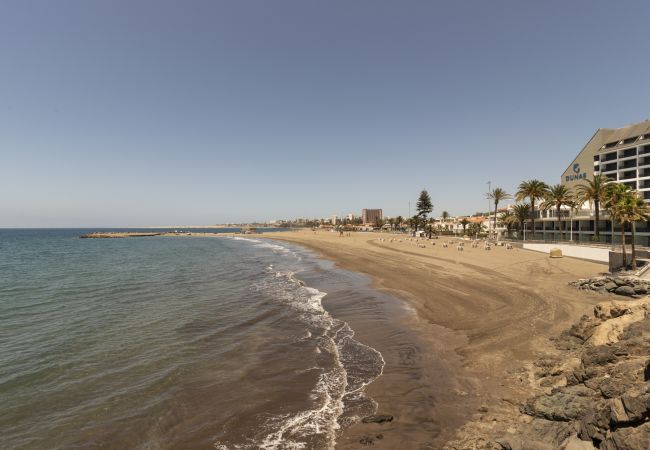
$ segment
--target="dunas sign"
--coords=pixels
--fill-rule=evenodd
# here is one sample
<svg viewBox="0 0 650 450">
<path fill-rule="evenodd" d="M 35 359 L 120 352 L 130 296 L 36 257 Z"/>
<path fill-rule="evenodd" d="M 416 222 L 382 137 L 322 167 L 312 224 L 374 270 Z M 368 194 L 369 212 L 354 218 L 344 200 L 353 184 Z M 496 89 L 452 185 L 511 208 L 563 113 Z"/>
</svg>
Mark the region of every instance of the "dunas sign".
<svg viewBox="0 0 650 450">
<path fill-rule="evenodd" d="M 580 165 L 577 163 L 573 165 L 573 174 L 570 174 L 565 176 L 565 180 L 566 182 L 579 180 L 586 179 L 587 174 L 588 173 L 584 172 L 581 173 Z"/>
</svg>

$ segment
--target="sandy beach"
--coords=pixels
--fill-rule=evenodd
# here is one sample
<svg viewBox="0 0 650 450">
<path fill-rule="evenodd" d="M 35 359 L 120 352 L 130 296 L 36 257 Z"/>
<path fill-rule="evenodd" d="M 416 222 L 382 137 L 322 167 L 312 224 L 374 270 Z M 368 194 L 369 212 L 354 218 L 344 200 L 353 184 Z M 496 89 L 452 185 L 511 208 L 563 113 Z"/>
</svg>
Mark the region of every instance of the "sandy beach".
<svg viewBox="0 0 650 450">
<path fill-rule="evenodd" d="M 395 314 L 395 322 L 413 335 L 399 349 L 391 348 L 390 338 L 370 319 L 352 325 L 360 339 L 383 352 L 387 362 L 384 375 L 369 386 L 367 391 L 379 404 L 378 413 L 394 415 L 394 421 L 380 424 L 358 424 L 348 428 L 339 441 L 338 448 L 358 448 L 365 443 L 380 448 L 470 448 L 485 437 L 494 439 L 522 418 L 518 408 L 521 402 L 539 392 L 533 374 L 533 361 L 556 351 L 550 339 L 557 336 L 604 298 L 593 292 L 579 292 L 567 285 L 569 281 L 596 275 L 607 270 L 606 265 L 570 258 L 551 259 L 545 254 L 514 248 L 497 247 L 489 251 L 466 244 L 463 251 L 457 251 L 455 244 L 445 248 L 441 245 L 449 239 L 433 240 L 421 247 L 407 237 L 373 233 L 355 233 L 343 237 L 331 232 L 303 230 L 263 235 L 263 237 L 302 245 L 335 262 L 338 267 L 370 276 L 374 287 L 405 301 L 407 313 Z"/>
</svg>

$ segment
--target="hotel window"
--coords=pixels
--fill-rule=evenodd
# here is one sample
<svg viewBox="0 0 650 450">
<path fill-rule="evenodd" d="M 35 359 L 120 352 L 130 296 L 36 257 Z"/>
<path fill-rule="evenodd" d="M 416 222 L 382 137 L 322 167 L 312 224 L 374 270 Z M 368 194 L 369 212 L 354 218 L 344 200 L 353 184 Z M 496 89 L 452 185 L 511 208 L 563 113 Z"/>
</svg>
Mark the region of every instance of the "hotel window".
<svg viewBox="0 0 650 450">
<path fill-rule="evenodd" d="M 629 144 L 636 141 L 637 140 L 639 136 L 634 136 L 636 137 L 629 138 L 624 140 L 623 143 L 624 145 Z"/>
<path fill-rule="evenodd" d="M 624 158 L 628 157 L 635 156 L 637 155 L 637 151 L 636 147 L 634 148 L 632 148 L 624 150 L 619 152 L 619 158 Z"/>
<path fill-rule="evenodd" d="M 618 145 L 619 141 L 616 141 L 612 142 L 605 144 L 604 148 L 609 149 L 607 148 L 611 148 L 617 145 Z"/>
</svg>

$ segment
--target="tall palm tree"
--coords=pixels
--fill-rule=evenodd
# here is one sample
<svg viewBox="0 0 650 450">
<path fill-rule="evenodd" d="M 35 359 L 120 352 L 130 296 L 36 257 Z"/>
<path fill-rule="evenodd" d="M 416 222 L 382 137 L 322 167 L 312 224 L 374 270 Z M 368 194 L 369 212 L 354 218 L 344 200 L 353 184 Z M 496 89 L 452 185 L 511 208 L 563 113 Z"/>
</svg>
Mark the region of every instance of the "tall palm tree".
<svg viewBox="0 0 650 450">
<path fill-rule="evenodd" d="M 600 207 L 602 202 L 606 195 L 607 186 L 612 183 L 612 180 L 603 175 L 595 175 L 593 180 L 585 180 L 586 184 L 581 184 L 576 187 L 576 198 L 582 203 L 589 202 L 589 204 L 594 206 L 594 219 L 595 239 L 599 241 L 599 229 Z"/>
<path fill-rule="evenodd" d="M 404 220 L 402 216 L 400 215 L 401 216 L 397 216 L 396 221 L 396 227 L 397 229 L 401 229 L 402 228 L 402 224 Z"/>
<path fill-rule="evenodd" d="M 547 194 L 549 189 L 547 184 L 537 179 L 521 182 L 516 193 L 516 200 L 521 201 L 526 198 L 530 198 L 531 222 L 531 226 L 534 240 L 535 236 L 535 201 L 544 198 Z"/>
<path fill-rule="evenodd" d="M 624 202 L 633 194 L 630 187 L 624 184 L 616 183 L 611 183 L 607 185 L 605 192 L 605 196 L 602 201 L 610 216 L 613 224 L 615 222 L 621 224 L 621 242 L 623 258 L 623 266 L 627 267 L 626 255 L 625 228 L 627 211 L 623 207 Z M 612 234 L 612 244 L 613 242 L 613 232 Z"/>
<path fill-rule="evenodd" d="M 521 204 L 517 204 L 513 206 L 513 212 L 519 224 L 519 230 L 523 232 L 525 221 L 529 219 L 531 212 L 531 208 L 529 204 L 525 203 Z"/>
<path fill-rule="evenodd" d="M 617 219 L 621 221 L 622 224 L 630 222 L 632 235 L 631 236 L 631 266 L 632 270 L 636 270 L 636 251 L 635 246 L 636 224 L 637 221 L 646 221 L 650 220 L 650 211 L 644 200 L 639 195 L 638 191 L 627 191 L 617 204 L 613 206 Z"/>
<path fill-rule="evenodd" d="M 449 217 L 449 213 L 447 211 L 443 211 L 442 214 L 442 215 L 443 222 L 447 222 L 446 221 Z"/>
<path fill-rule="evenodd" d="M 512 198 L 513 197 L 501 188 L 495 187 L 492 191 L 487 193 L 487 198 L 494 201 L 494 223 L 493 230 L 496 234 L 497 220 L 497 211 L 499 202 L 506 199 Z"/>
<path fill-rule="evenodd" d="M 508 237 L 510 237 L 511 233 L 512 226 L 516 224 L 518 220 L 514 213 L 509 210 L 504 211 L 499 217 L 499 221 L 502 225 L 506 227 Z"/>
<path fill-rule="evenodd" d="M 564 185 L 558 184 L 550 186 L 544 200 L 540 205 L 540 208 L 544 210 L 549 210 L 554 208 L 556 211 L 557 228 L 560 232 L 560 240 L 563 236 L 563 232 L 561 224 L 561 207 L 569 204 L 573 199 L 572 191 Z"/>
</svg>

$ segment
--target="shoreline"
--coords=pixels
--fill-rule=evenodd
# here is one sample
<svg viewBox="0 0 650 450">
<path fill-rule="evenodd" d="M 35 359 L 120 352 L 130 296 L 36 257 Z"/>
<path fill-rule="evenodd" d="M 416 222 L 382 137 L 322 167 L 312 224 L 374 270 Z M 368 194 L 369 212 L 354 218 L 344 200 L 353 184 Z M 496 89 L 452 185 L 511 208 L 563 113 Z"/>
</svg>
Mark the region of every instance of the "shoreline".
<svg viewBox="0 0 650 450">
<path fill-rule="evenodd" d="M 399 406 L 400 400 L 380 393 L 393 390 L 399 391 L 399 386 L 382 376 L 365 388 L 370 397 L 379 399 L 379 413 L 392 414 L 391 408 L 402 411 L 390 424 L 356 424 L 341 434 L 336 448 L 358 448 L 360 436 L 378 434 L 383 438 L 372 442 L 376 448 L 393 448 L 396 443 L 425 438 L 418 430 L 434 421 L 439 434 L 419 443 L 427 448 L 468 448 L 507 433 L 520 415 L 518 405 L 541 390 L 534 383 L 534 362 L 548 352 L 554 351 L 551 339 L 570 327 L 578 318 L 602 300 L 602 296 L 592 293 L 578 293 L 567 285 L 569 281 L 594 275 L 607 269 L 603 264 L 567 258 L 552 261 L 547 255 L 526 250 L 498 248 L 490 252 L 468 248 L 462 253 L 453 248 L 443 248 L 441 238 L 436 246 L 419 247 L 406 236 L 400 236 L 401 242 L 379 241 L 387 236 L 374 233 L 355 233 L 349 237 L 338 237 L 335 233 L 299 231 L 278 234 L 266 233 L 258 237 L 302 245 L 343 269 L 369 276 L 372 288 L 399 298 L 413 309 L 413 316 L 402 324 L 418 335 L 426 345 L 422 355 L 424 368 L 433 363 L 442 364 L 460 387 L 446 391 L 433 389 L 434 397 L 411 406 L 415 413 L 404 418 L 404 409 Z M 439 380 L 427 380 L 433 387 Z M 377 348 L 377 343 L 370 341 L 369 345 Z"/>
</svg>

